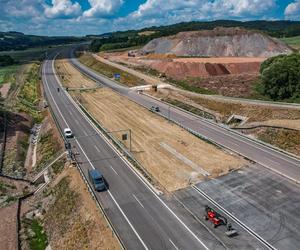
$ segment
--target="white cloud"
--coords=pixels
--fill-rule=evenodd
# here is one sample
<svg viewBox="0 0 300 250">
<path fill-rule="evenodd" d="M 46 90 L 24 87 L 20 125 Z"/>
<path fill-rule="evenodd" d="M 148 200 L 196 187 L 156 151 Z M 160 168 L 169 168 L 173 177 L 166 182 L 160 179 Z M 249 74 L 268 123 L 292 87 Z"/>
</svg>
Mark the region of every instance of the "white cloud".
<svg viewBox="0 0 300 250">
<path fill-rule="evenodd" d="M 72 1 L 70 0 L 52 0 L 52 5 L 53 6 L 45 5 L 45 10 L 44 12 L 46 17 L 49 18 L 72 18 L 77 16 L 81 14 L 81 7 L 79 3 L 78 2 L 72 3 Z"/>
<path fill-rule="evenodd" d="M 10 0 L 3 3 L 4 10 L 9 17 L 14 17 L 18 18 L 27 17 L 32 17 L 39 16 L 42 10 L 42 7 L 40 3 L 40 0 L 36 1 L 26 0 L 21 0 L 16 4 L 17 3 L 13 0 Z"/>
<path fill-rule="evenodd" d="M 294 2 L 289 4 L 286 8 L 284 13 L 287 18 L 295 19 L 299 19 L 300 17 L 300 0 L 295 0 Z"/>
<path fill-rule="evenodd" d="M 108 17 L 112 15 L 117 12 L 122 5 L 123 4 L 123 0 L 88 0 L 91 6 L 91 8 L 87 10 L 83 13 L 83 16 L 88 18 L 101 17 Z"/>
<path fill-rule="evenodd" d="M 137 11 L 133 12 L 131 16 L 136 18 L 141 17 L 155 17 L 163 16 L 172 18 L 177 19 L 181 19 L 182 21 L 189 20 L 191 15 L 197 19 L 201 18 L 212 19 L 216 17 L 240 17 L 247 16 L 251 15 L 256 16 L 264 12 L 272 10 L 276 5 L 275 0 L 216 0 L 212 1 L 202 0 L 189 0 L 185 1 L 179 0 L 170 1 L 160 0 L 147 0 L 145 3 L 140 5 Z"/>
</svg>

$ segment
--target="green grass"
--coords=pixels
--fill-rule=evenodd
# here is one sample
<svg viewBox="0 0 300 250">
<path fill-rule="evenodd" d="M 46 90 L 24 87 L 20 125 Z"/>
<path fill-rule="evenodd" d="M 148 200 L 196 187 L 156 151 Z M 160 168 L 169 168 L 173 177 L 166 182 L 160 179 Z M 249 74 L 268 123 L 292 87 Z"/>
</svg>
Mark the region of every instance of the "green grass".
<svg viewBox="0 0 300 250">
<path fill-rule="evenodd" d="M 19 67 L 18 65 L 14 65 L 10 66 L 2 67 L 0 69 L 0 85 L 4 84 L 5 83 L 11 83 L 13 82 L 15 78 L 15 74 Z"/>
<path fill-rule="evenodd" d="M 145 83 L 143 80 L 133 75 L 121 70 L 101 62 L 97 60 L 91 55 L 87 54 L 83 55 L 79 58 L 80 62 L 91 68 L 96 71 L 104 75 L 109 78 L 113 78 L 113 77 L 115 73 L 119 73 L 121 76 L 119 82 L 125 85 L 130 87 L 140 85 Z"/>
<path fill-rule="evenodd" d="M 40 112 L 37 107 L 38 104 L 40 100 L 39 86 L 40 82 L 39 77 L 39 69 L 40 65 L 38 64 L 33 64 L 33 65 L 28 74 L 25 80 L 25 82 L 23 86 L 22 86 L 18 95 L 19 100 L 18 105 L 19 111 L 24 112 L 28 114 L 33 117 L 33 118 L 36 122 L 40 122 L 43 118 Z"/>
<path fill-rule="evenodd" d="M 9 51 L 2 51 L 1 50 L 0 55 L 7 55 L 11 56 L 14 60 L 20 63 L 31 61 L 34 61 L 41 60 L 44 58 L 46 50 L 49 53 L 57 47 L 59 46 L 52 46 L 51 48 L 47 47 L 40 47 L 23 50 Z"/>
<path fill-rule="evenodd" d="M 46 234 L 41 223 L 38 219 L 28 219 L 26 218 L 21 221 L 26 229 L 27 239 L 29 243 L 29 249 L 32 250 L 43 250 L 47 247 L 48 243 L 47 235 Z M 29 233 L 29 230 L 33 231 L 31 232 L 33 233 Z"/>
<path fill-rule="evenodd" d="M 50 161 L 55 154 L 60 151 L 60 147 L 58 143 L 54 141 L 53 136 L 53 131 L 49 131 L 49 132 L 41 136 L 38 146 L 38 151 L 39 153 L 42 157 L 38 163 L 36 169 L 37 170 L 39 170 L 44 167 L 46 163 Z"/>
<path fill-rule="evenodd" d="M 291 46 L 299 46 L 300 48 L 300 36 L 294 36 L 296 37 L 281 38 L 281 40 Z"/>
</svg>

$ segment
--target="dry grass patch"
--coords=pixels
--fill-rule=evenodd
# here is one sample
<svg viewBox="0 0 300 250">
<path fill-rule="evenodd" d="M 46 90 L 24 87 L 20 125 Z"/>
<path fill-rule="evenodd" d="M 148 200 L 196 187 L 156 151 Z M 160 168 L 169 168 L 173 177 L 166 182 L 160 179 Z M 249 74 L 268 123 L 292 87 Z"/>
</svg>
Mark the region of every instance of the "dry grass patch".
<svg viewBox="0 0 300 250">
<path fill-rule="evenodd" d="M 116 239 L 113 235 L 105 220 L 89 193 L 85 184 L 76 168 L 69 168 L 64 171 L 52 185 L 53 187 L 53 195 L 55 198 L 54 202 L 50 205 L 49 209 L 46 214 L 44 223 L 52 249 L 120 249 L 119 245 Z"/>
<path fill-rule="evenodd" d="M 100 89 L 93 93 L 84 93 L 80 94 L 80 98 L 83 104 L 89 111 L 103 126 L 111 131 L 126 129 L 132 129 L 132 145 L 133 153 L 136 158 L 147 170 L 154 179 L 160 183 L 163 187 L 169 191 L 173 191 L 187 186 L 191 177 L 193 181 L 198 181 L 204 178 L 200 171 L 207 171 L 211 177 L 216 177 L 228 173 L 231 169 L 236 169 L 246 164 L 244 160 L 238 157 L 230 155 L 222 150 L 208 143 L 201 140 L 184 130 L 142 107 L 108 89 Z M 121 132 L 113 135 L 121 140 Z"/>
<path fill-rule="evenodd" d="M 179 93 L 173 90 L 159 90 L 158 93 L 155 93 L 155 96 L 164 99 L 172 99 L 181 101 L 190 105 L 194 103 L 195 107 L 199 107 L 199 105 L 206 109 L 216 113 L 221 116 L 222 121 L 226 121 L 232 114 L 235 114 L 244 116 L 249 117 L 248 122 L 257 122 L 271 120 L 300 120 L 300 110 L 295 110 L 291 109 L 270 107 L 255 105 L 245 104 L 229 103 L 229 102 L 210 99 L 188 94 L 183 92 Z"/>
<path fill-rule="evenodd" d="M 97 86 L 96 82 L 87 77 L 82 74 L 73 66 L 69 63 L 67 59 L 59 59 L 55 61 L 55 67 L 57 72 L 61 79 L 63 84 L 65 87 L 76 88 L 92 88 Z"/>
</svg>

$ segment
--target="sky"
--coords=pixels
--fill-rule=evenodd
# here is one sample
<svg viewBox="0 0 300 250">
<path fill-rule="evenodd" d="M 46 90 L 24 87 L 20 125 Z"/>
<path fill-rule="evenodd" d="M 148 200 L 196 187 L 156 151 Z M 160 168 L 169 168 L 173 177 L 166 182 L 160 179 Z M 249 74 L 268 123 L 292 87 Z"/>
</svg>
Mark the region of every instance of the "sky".
<svg viewBox="0 0 300 250">
<path fill-rule="evenodd" d="M 26 34 L 45 35 L 71 35 L 80 36 L 90 34 L 100 34 L 113 31 L 121 30 L 136 29 L 156 25 L 166 25 L 186 21 L 208 21 L 222 19 L 245 20 L 296 20 L 300 21 L 300 0 L 0 0 L 0 31 L 18 31 Z"/>
</svg>

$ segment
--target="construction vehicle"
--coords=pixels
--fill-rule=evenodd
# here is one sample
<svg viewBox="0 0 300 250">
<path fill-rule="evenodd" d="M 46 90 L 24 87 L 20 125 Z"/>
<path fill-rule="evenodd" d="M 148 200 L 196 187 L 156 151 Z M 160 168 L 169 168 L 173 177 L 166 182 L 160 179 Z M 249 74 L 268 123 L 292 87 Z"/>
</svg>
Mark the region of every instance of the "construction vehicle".
<svg viewBox="0 0 300 250">
<path fill-rule="evenodd" d="M 207 220 L 211 221 L 213 223 L 214 227 L 215 228 L 222 225 L 227 226 L 227 231 L 224 233 L 229 237 L 233 237 L 231 236 L 237 235 L 237 231 L 234 229 L 232 227 L 231 223 L 228 223 L 227 218 L 226 218 L 217 212 L 212 208 L 207 205 L 205 207 L 205 212 L 204 219 Z"/>
</svg>

